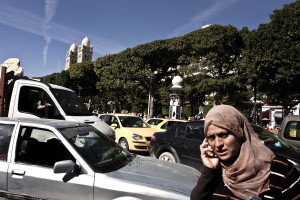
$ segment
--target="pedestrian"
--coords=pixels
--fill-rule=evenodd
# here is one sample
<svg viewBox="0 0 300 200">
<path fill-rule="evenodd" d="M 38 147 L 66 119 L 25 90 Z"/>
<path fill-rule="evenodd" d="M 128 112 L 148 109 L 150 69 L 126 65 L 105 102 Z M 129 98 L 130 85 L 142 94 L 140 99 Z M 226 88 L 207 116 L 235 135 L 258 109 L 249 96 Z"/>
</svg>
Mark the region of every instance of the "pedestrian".
<svg viewBox="0 0 300 200">
<path fill-rule="evenodd" d="M 295 166 L 284 158 L 273 153 L 258 137 L 252 128 L 245 116 L 232 106 L 226 105 L 220 105 L 212 108 L 207 114 L 205 119 L 204 130 L 205 138 L 203 142 L 200 146 L 201 157 L 203 164 L 202 172 L 197 184 L 191 192 L 191 200 L 206 199 L 212 200 L 217 199 L 248 199 L 257 197 L 261 199 L 295 200 L 300 198 L 299 187 L 300 189 L 300 175 Z"/>
</svg>

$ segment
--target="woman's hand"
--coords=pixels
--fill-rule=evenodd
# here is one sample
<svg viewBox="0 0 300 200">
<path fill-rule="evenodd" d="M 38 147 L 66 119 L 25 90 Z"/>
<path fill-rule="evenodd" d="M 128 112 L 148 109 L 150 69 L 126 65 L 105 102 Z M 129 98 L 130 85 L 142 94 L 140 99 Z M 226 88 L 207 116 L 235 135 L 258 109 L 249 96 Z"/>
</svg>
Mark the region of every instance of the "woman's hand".
<svg viewBox="0 0 300 200">
<path fill-rule="evenodd" d="M 219 159 L 215 153 L 214 153 L 212 149 L 209 145 L 206 138 L 205 138 L 201 145 L 200 146 L 201 158 L 203 163 L 206 167 L 216 169 L 218 167 L 219 163 Z"/>
</svg>

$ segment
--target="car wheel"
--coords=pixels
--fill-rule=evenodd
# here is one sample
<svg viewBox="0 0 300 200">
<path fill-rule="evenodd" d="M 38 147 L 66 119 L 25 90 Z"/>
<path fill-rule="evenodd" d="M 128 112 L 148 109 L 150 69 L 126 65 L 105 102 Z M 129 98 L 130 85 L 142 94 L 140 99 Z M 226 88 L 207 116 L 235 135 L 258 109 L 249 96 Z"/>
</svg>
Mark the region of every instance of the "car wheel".
<svg viewBox="0 0 300 200">
<path fill-rule="evenodd" d="M 172 153 L 168 152 L 165 152 L 163 153 L 159 156 L 160 161 L 161 160 L 168 161 L 169 162 L 176 163 L 176 159 L 174 155 Z"/>
<path fill-rule="evenodd" d="M 129 148 L 127 140 L 125 138 L 121 138 L 119 141 L 119 145 L 124 148 L 124 149 L 129 150 Z"/>
</svg>

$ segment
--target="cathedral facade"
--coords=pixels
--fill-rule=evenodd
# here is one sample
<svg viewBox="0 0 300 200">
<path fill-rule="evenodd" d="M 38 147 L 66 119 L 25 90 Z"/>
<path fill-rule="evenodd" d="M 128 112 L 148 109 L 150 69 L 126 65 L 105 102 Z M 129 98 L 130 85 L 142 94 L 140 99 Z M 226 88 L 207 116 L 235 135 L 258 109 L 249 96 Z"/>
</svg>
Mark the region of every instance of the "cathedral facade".
<svg viewBox="0 0 300 200">
<path fill-rule="evenodd" d="M 78 48 L 74 42 L 70 47 L 68 52 L 67 50 L 66 58 L 66 62 L 65 69 L 66 71 L 72 64 L 85 62 L 92 61 L 93 48 L 88 37 L 86 36 L 82 41 Z"/>
</svg>

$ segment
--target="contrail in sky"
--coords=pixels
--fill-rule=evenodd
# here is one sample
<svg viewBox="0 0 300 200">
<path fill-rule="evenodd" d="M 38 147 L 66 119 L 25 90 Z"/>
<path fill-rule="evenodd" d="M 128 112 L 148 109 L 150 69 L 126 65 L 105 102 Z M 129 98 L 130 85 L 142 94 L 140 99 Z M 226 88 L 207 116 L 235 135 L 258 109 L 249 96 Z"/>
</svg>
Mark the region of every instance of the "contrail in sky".
<svg viewBox="0 0 300 200">
<path fill-rule="evenodd" d="M 72 28 L 53 22 L 52 20 L 56 12 L 58 4 L 58 0 L 44 0 L 45 4 L 44 7 L 45 11 L 44 13 L 44 17 L 39 16 L 23 9 L 11 6 L 7 3 L 1 1 L 0 12 L 0 24 L 1 24 L 30 33 L 43 37 L 46 42 L 43 51 L 43 61 L 45 66 L 47 58 L 49 44 L 53 41 L 57 41 L 66 44 L 71 45 L 75 41 L 79 41 L 87 34 Z M 119 52 L 125 49 L 125 47 L 114 41 L 106 38 L 100 37 L 97 35 L 89 34 L 89 38 L 90 38 L 93 44 L 94 48 L 94 53 L 99 53 L 97 54 L 104 55 Z"/>
<path fill-rule="evenodd" d="M 46 67 L 47 59 L 48 48 L 50 44 L 52 39 L 50 35 L 49 36 L 48 31 L 51 27 L 51 25 L 50 23 L 52 19 L 56 12 L 56 9 L 58 4 L 58 0 L 44 0 L 45 2 L 45 17 L 43 27 L 44 39 L 46 43 L 45 47 L 43 49 L 43 59 L 44 67 Z"/>
</svg>

